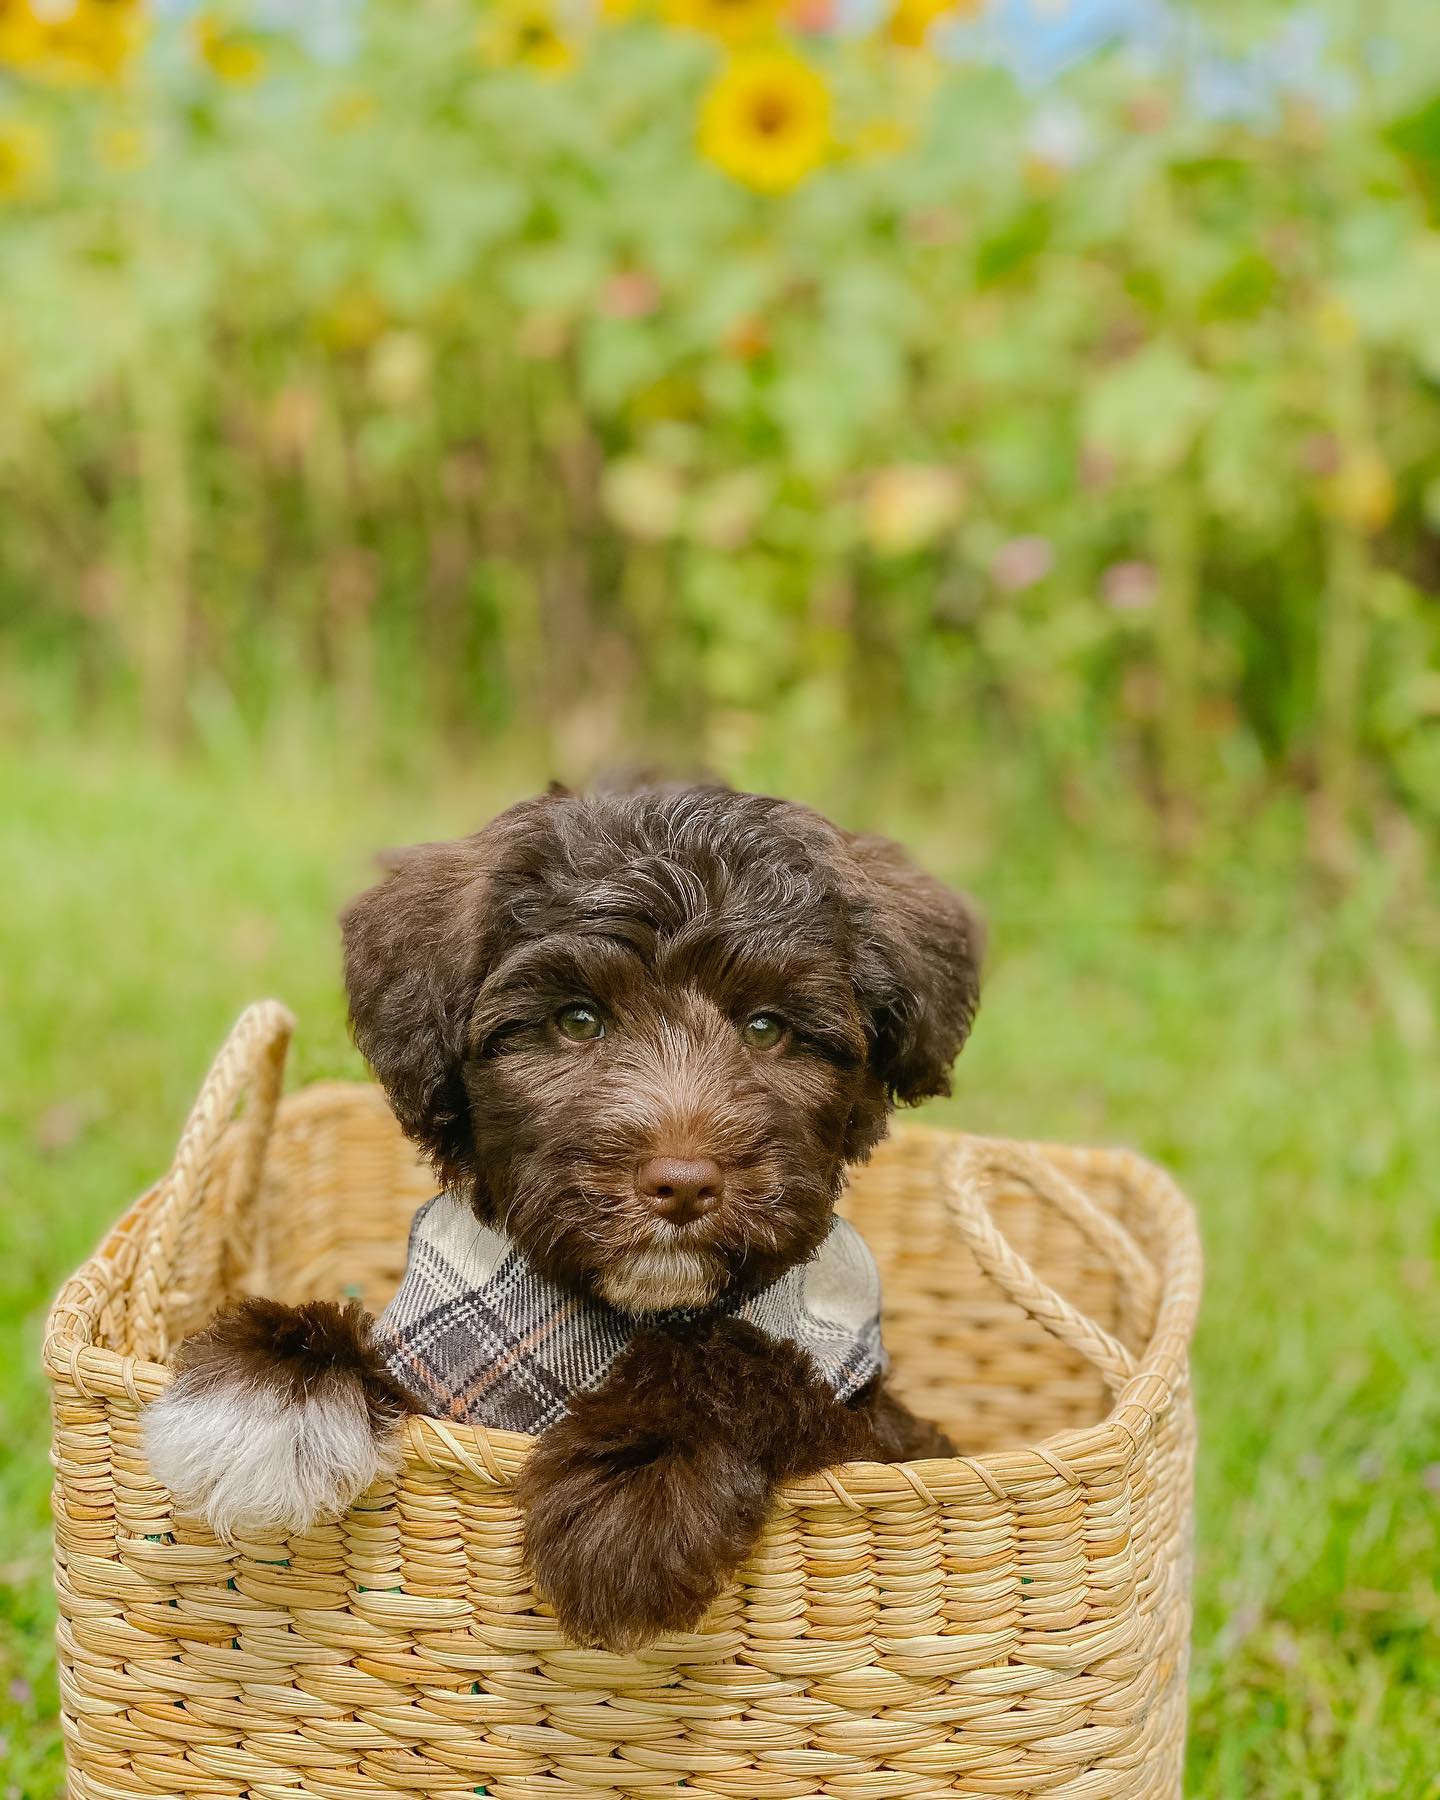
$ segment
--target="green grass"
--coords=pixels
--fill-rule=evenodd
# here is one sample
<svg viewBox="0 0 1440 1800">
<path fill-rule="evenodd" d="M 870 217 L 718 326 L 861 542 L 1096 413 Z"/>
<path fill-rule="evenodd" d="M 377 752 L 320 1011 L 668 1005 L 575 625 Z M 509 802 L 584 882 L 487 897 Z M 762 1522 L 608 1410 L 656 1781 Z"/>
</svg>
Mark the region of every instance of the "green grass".
<svg viewBox="0 0 1440 1800">
<path fill-rule="evenodd" d="M 1208 1256 L 1206 1304 L 1195 1354 L 1202 1437 L 1190 1794 L 1232 1800 L 1269 1796 L 1440 1796 L 1440 1106 L 1437 1102 L 1437 923 L 1421 884 L 1378 859 L 1342 899 L 1294 875 L 1289 821 L 1267 818 L 1203 874 L 1164 876 L 1153 857 L 1098 849 L 1099 835 L 1013 836 L 1013 813 L 968 802 L 953 817 L 892 821 L 982 896 L 994 924 L 992 975 L 981 1022 L 943 1116 L 986 1131 L 1134 1143 L 1173 1165 L 1199 1204 Z M 0 755 L 5 902 L 0 910 L 0 1150 L 0 1800 L 46 1800 L 61 1790 L 47 1559 L 47 1420 L 37 1358 L 43 1312 L 54 1288 L 165 1159 L 211 1052 L 246 999 L 276 992 L 300 1015 L 291 1079 L 360 1071 L 345 1037 L 332 917 L 377 844 L 473 826 L 505 792 L 497 780 L 346 781 L 317 761 L 275 750 L 245 766 L 177 769 L 128 753 L 54 749 Z"/>
</svg>

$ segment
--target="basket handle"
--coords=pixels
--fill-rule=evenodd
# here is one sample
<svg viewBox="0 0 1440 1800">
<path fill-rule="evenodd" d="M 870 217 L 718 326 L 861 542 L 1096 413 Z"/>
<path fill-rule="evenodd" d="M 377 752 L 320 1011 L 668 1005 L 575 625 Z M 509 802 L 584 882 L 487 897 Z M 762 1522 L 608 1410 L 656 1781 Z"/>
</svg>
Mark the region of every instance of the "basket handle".
<svg viewBox="0 0 1440 1800">
<path fill-rule="evenodd" d="M 230 1236 L 258 1192 L 263 1161 L 283 1083 L 284 1061 L 296 1021 L 281 1003 L 272 999 L 251 1004 L 241 1015 L 218 1052 L 185 1124 L 169 1172 L 161 1183 L 159 1198 L 136 1245 L 133 1338 L 138 1351 L 163 1361 L 171 1349 L 166 1299 L 185 1222 L 193 1216 L 197 1192 L 203 1189 L 222 1140 L 232 1133 L 233 1162 L 227 1183 L 228 1216 L 220 1223 L 225 1254 L 231 1253 Z M 242 1100 L 246 1103 L 242 1116 L 235 1117 Z"/>
<path fill-rule="evenodd" d="M 947 1202 L 955 1222 L 983 1273 L 1006 1295 L 1055 1338 L 1082 1356 L 1100 1373 L 1113 1393 L 1119 1393 L 1135 1373 L 1136 1357 L 1126 1346 L 1044 1282 L 998 1230 L 988 1206 L 997 1192 L 1018 1182 L 1068 1220 L 1115 1269 L 1148 1334 L 1153 1327 L 1159 1300 L 1160 1276 L 1132 1236 L 1043 1155 L 1027 1146 L 981 1138 L 966 1138 L 945 1159 L 944 1174 Z"/>
</svg>

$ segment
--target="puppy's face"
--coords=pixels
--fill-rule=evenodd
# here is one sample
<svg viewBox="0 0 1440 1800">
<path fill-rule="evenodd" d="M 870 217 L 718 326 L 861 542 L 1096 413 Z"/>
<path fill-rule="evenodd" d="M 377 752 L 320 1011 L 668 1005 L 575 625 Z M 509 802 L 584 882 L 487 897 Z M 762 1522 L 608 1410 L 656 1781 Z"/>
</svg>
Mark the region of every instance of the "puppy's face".
<svg viewBox="0 0 1440 1800">
<path fill-rule="evenodd" d="M 666 788 L 584 797 L 556 793 L 513 809 L 473 839 L 402 853 L 389 880 L 356 901 L 345 915 L 346 969 L 357 1040 L 385 1083 L 403 1125 L 430 1155 L 446 1185 L 463 1191 L 551 1277 L 631 1312 L 706 1305 L 736 1285 L 760 1286 L 811 1253 L 825 1235 L 847 1162 L 865 1154 L 882 1133 L 889 1102 L 941 1091 L 977 1003 L 975 922 L 964 905 L 880 840 L 847 838 L 805 808 L 715 788 Z"/>
<path fill-rule="evenodd" d="M 582 883 L 557 909 L 556 928 L 516 946 L 480 986 L 463 1070 L 479 1186 L 505 1228 L 546 1269 L 631 1311 L 705 1304 L 734 1281 L 762 1282 L 811 1252 L 825 1234 L 847 1151 L 873 1136 L 882 1098 L 867 1070 L 863 1023 L 841 959 L 814 937 L 824 898 L 807 895 L 809 915 L 770 916 L 742 891 L 705 897 L 651 886 L 666 879 L 650 864 L 609 875 L 607 884 L 624 909 L 618 920 L 608 905 L 598 931 L 591 882 Z"/>
</svg>

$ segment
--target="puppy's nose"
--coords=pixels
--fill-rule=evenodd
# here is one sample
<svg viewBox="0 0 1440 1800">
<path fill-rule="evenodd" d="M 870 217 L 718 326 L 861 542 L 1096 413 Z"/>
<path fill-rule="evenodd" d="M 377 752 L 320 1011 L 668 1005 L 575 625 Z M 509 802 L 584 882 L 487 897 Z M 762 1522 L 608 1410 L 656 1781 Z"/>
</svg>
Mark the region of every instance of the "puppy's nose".
<svg viewBox="0 0 1440 1800">
<path fill-rule="evenodd" d="M 669 1156 L 655 1156 L 644 1160 L 636 1173 L 636 1190 L 659 1216 L 677 1225 L 705 1216 L 717 1206 L 724 1192 L 724 1176 L 719 1164 L 712 1159 L 688 1159 Z"/>
</svg>

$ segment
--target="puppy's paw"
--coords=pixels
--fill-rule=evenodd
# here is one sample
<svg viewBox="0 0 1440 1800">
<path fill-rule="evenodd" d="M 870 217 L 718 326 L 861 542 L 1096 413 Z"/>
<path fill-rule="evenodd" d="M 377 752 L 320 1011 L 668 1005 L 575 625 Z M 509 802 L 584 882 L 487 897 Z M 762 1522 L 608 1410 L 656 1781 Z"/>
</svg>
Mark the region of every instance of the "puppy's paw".
<svg viewBox="0 0 1440 1800">
<path fill-rule="evenodd" d="M 185 1510 L 199 1514 L 220 1539 L 277 1537 L 302 1532 L 320 1519 L 337 1517 L 398 1460 L 397 1428 L 408 1404 L 371 1345 L 367 1317 L 356 1304 L 344 1308 L 317 1301 L 294 1309 L 269 1300 L 248 1299 L 223 1310 L 206 1330 L 184 1341 L 174 1359 L 175 1381 L 143 1415 L 144 1444 L 151 1468 Z"/>
<path fill-rule="evenodd" d="M 665 1634 L 693 1630 L 751 1549 L 763 1522 L 769 1486 L 754 1466 L 703 1447 L 686 1449 L 641 1436 L 628 1444 L 590 1442 L 583 1423 L 571 1416 L 549 1429 L 523 1472 L 519 1496 L 525 1516 L 525 1551 L 539 1590 L 552 1605 L 562 1629 L 574 1642 L 630 1652 Z"/>
</svg>

